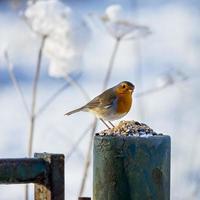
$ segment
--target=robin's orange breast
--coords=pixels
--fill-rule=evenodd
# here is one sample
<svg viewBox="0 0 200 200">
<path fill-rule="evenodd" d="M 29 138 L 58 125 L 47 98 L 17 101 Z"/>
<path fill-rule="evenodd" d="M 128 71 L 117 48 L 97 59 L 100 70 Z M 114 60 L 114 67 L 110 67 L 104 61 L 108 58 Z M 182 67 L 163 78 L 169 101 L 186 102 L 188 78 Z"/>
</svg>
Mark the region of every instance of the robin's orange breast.
<svg viewBox="0 0 200 200">
<path fill-rule="evenodd" d="M 128 113 L 131 107 L 132 103 L 132 97 L 131 93 L 127 93 L 129 94 L 122 94 L 118 95 L 117 106 L 117 110 L 116 110 L 118 114 Z"/>
</svg>

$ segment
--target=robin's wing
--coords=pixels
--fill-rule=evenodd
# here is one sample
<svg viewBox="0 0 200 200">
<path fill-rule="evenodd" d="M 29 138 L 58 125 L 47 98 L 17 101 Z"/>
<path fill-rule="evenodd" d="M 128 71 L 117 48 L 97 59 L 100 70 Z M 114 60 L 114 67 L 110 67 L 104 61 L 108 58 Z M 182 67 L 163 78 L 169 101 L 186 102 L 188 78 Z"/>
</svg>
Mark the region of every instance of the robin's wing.
<svg viewBox="0 0 200 200">
<path fill-rule="evenodd" d="M 104 92 L 98 96 L 96 97 L 83 107 L 85 107 L 91 109 L 98 107 L 101 108 L 108 108 L 112 106 L 116 99 L 116 95 L 114 93 L 112 88 L 110 89 L 109 89 Z"/>
</svg>

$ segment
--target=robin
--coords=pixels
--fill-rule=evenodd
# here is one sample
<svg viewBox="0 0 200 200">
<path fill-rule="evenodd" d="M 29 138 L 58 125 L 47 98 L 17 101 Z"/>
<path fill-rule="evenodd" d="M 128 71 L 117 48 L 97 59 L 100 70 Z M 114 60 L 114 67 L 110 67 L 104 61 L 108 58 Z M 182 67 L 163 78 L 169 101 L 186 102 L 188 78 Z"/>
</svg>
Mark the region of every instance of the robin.
<svg viewBox="0 0 200 200">
<path fill-rule="evenodd" d="M 135 86 L 131 83 L 127 81 L 123 81 L 115 86 L 109 89 L 108 89 L 85 105 L 79 108 L 66 113 L 64 114 L 66 115 L 70 115 L 80 111 L 90 112 L 92 113 L 98 118 L 109 128 L 111 128 L 104 122 L 107 121 L 114 127 L 114 126 L 110 121 L 116 120 L 121 118 L 125 116 L 129 111 L 131 107 L 132 103 L 132 94 L 135 88 Z"/>
</svg>

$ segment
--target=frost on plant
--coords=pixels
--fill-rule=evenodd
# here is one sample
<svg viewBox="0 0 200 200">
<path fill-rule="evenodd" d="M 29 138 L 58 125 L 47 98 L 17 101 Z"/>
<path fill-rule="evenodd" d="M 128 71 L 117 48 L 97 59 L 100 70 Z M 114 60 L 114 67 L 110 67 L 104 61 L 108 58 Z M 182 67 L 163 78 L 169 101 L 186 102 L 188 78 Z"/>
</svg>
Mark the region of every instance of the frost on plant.
<svg viewBox="0 0 200 200">
<path fill-rule="evenodd" d="M 103 16 L 101 16 L 101 19 L 103 22 L 108 31 L 114 38 L 119 39 L 133 39 L 146 36 L 150 34 L 150 30 L 147 26 L 143 26 L 135 23 L 131 18 L 131 17 L 127 15 L 121 6 L 117 4 L 115 4 L 106 8 L 105 12 Z"/>
<path fill-rule="evenodd" d="M 30 3 L 24 13 L 24 16 L 27 22 L 33 31 L 43 36 L 47 36 L 44 49 L 44 55 L 48 58 L 49 62 L 49 75 L 55 77 L 66 77 L 69 73 L 78 69 L 82 66 L 82 56 L 84 52 L 86 46 L 89 40 L 90 32 L 88 27 L 84 21 L 74 14 L 73 10 L 60 1 L 58 0 L 40 0 L 35 3 Z"/>
</svg>

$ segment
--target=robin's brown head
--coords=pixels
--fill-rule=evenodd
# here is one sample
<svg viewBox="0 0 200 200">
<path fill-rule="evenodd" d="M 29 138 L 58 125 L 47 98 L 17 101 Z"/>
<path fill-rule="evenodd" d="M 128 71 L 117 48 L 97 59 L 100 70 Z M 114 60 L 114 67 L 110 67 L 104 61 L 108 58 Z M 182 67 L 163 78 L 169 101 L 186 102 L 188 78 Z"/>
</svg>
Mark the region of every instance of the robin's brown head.
<svg viewBox="0 0 200 200">
<path fill-rule="evenodd" d="M 114 87 L 114 88 L 116 92 L 116 93 L 121 94 L 129 94 L 127 93 L 132 94 L 135 88 L 135 87 L 132 83 L 127 81 L 124 81 L 120 83 Z"/>
</svg>

